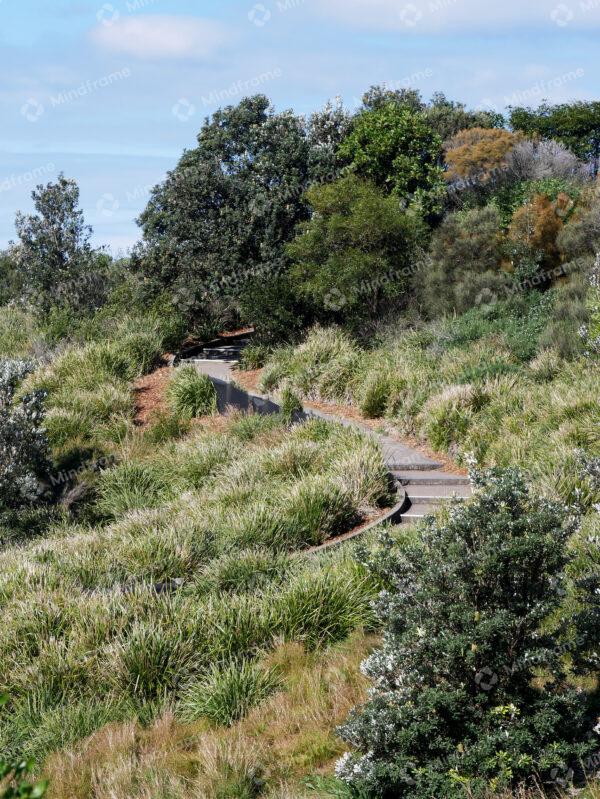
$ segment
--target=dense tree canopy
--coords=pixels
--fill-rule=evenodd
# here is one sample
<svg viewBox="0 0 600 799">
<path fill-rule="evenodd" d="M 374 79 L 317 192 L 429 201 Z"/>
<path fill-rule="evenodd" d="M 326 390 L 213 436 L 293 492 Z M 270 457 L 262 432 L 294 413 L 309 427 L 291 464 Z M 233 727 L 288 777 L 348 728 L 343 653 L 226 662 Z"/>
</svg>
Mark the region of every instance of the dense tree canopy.
<svg viewBox="0 0 600 799">
<path fill-rule="evenodd" d="M 513 129 L 521 131 L 530 136 L 537 135 L 544 138 L 557 140 L 565 145 L 581 159 L 590 163 L 594 174 L 597 174 L 600 163 L 600 100 L 590 102 L 577 102 L 552 106 L 546 103 L 541 104 L 538 108 L 515 107 L 510 109 L 510 123 Z"/>
<path fill-rule="evenodd" d="M 313 116 L 308 124 L 290 112 L 274 113 L 264 95 L 243 100 L 238 106 L 217 111 L 211 120 L 207 120 L 199 134 L 197 147 L 185 152 L 178 165 L 153 192 L 148 206 L 140 218 L 144 242 L 134 261 L 155 288 L 167 288 L 174 293 L 179 306 L 188 309 L 190 315 L 237 310 L 239 297 L 243 294 L 249 282 L 269 279 L 281 273 L 285 265 L 284 244 L 292 237 L 296 224 L 307 216 L 308 211 L 303 196 L 311 181 L 333 179 L 337 166 L 336 150 L 348 123 L 342 108 L 332 106 Z"/>
<path fill-rule="evenodd" d="M 350 134 L 341 145 L 340 154 L 347 159 L 353 171 L 426 214 L 439 210 L 444 191 L 441 170 L 438 164 L 441 152 L 441 140 L 428 123 L 425 115 L 392 102 L 388 102 L 371 110 L 362 111 L 356 118 Z"/>
<path fill-rule="evenodd" d="M 406 303 L 411 285 L 411 266 L 415 263 L 419 239 L 423 238 L 423 225 L 413 216 L 401 211 L 395 198 L 387 195 L 372 184 L 350 175 L 332 184 L 313 187 L 306 196 L 313 212 L 311 220 L 302 226 L 298 236 L 287 248 L 293 263 L 291 274 L 293 283 L 310 304 L 316 318 L 322 321 L 337 321 L 359 326 L 367 319 L 376 317 L 391 306 L 399 308 Z"/>
</svg>

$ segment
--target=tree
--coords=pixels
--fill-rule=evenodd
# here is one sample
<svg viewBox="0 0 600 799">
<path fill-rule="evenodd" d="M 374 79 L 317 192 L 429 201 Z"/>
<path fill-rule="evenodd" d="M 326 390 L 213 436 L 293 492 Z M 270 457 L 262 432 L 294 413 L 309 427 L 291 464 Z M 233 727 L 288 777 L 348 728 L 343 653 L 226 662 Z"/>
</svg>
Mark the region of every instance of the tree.
<svg viewBox="0 0 600 799">
<path fill-rule="evenodd" d="M 513 181 L 532 181 L 554 179 L 571 181 L 576 184 L 581 184 L 589 178 L 589 173 L 583 163 L 565 146 L 554 140 L 526 139 L 517 142 L 508 155 L 507 162 L 507 171 Z"/>
<path fill-rule="evenodd" d="M 0 252 L 0 306 L 8 303 L 19 298 L 22 292 L 22 281 L 13 257 L 10 252 Z"/>
<path fill-rule="evenodd" d="M 564 144 L 579 158 L 590 164 L 593 174 L 597 175 L 600 162 L 600 101 L 579 102 L 551 105 L 545 102 L 536 109 L 529 107 L 510 107 L 510 124 L 513 130 L 521 131 L 529 136 L 537 135 L 546 139 L 554 139 Z"/>
<path fill-rule="evenodd" d="M 566 654 L 577 664 L 578 650 L 567 637 L 567 624 L 555 620 L 566 586 L 565 569 L 572 557 L 565 546 L 576 527 L 561 505 L 533 495 L 520 472 L 510 469 L 474 474 L 479 491 L 472 502 L 452 508 L 445 516 L 427 521 L 420 536 L 405 537 L 399 544 L 384 536 L 381 549 L 366 562 L 384 586 L 375 609 L 384 625 L 384 644 L 363 663 L 363 671 L 373 683 L 366 705 L 355 710 L 340 732 L 355 749 L 338 763 L 338 775 L 351 786 L 353 796 L 387 799 L 412 799 L 480 797 L 520 786 L 567 781 L 599 746 L 592 733 L 598 701 L 593 694 L 575 687 L 567 678 Z"/>
<path fill-rule="evenodd" d="M 548 269 L 556 265 L 559 258 L 559 251 L 557 243 L 557 238 L 563 226 L 562 214 L 570 203 L 569 197 L 560 193 L 554 203 L 546 194 L 537 194 L 529 201 L 515 211 L 509 229 L 509 238 L 519 244 L 525 245 L 532 254 L 539 254 L 541 265 Z"/>
<path fill-rule="evenodd" d="M 334 322 L 359 327 L 368 319 L 378 318 L 391 307 L 399 308 L 406 304 L 411 287 L 411 267 L 416 255 L 419 240 L 423 235 L 422 226 L 416 218 L 400 210 L 396 198 L 386 195 L 374 185 L 350 174 L 332 184 L 312 187 L 306 195 L 313 213 L 310 221 L 301 225 L 297 236 L 288 246 L 287 251 L 292 261 L 290 276 L 298 294 L 306 298 L 315 317 L 322 322 Z"/>
<path fill-rule="evenodd" d="M 363 110 L 368 111 L 378 110 L 390 104 L 393 104 L 400 108 L 404 108 L 415 113 L 424 113 L 427 107 L 422 99 L 421 94 L 418 90 L 409 88 L 391 89 L 384 85 L 372 85 L 362 98 L 362 102 Z"/>
<path fill-rule="evenodd" d="M 463 103 L 448 100 L 443 93 L 439 92 L 434 94 L 426 110 L 427 118 L 434 131 L 445 141 L 456 135 L 459 131 L 472 128 L 501 128 L 504 122 L 502 115 L 498 113 L 484 110 L 468 111 Z"/>
<path fill-rule="evenodd" d="M 502 170 L 506 168 L 508 161 L 508 155 L 519 140 L 518 136 L 503 129 L 485 128 L 472 128 L 460 131 L 445 144 L 447 169 L 446 175 L 447 181 L 462 180 L 474 181 L 484 184 L 498 177 Z"/>
<path fill-rule="evenodd" d="M 394 90 L 384 86 L 373 86 L 363 95 L 362 102 L 364 110 L 374 110 L 391 103 L 417 113 L 425 114 L 430 125 L 443 142 L 461 130 L 474 127 L 489 128 L 502 127 L 504 120 L 501 114 L 485 110 L 473 111 L 466 110 L 465 104 L 448 100 L 444 94 L 440 92 L 435 93 L 428 104 L 423 100 L 421 94 L 418 90 L 406 87 Z"/>
<path fill-rule="evenodd" d="M 501 270 L 504 253 L 499 214 L 493 206 L 450 213 L 432 235 L 429 258 L 425 260 L 416 276 L 418 291 L 424 312 L 431 317 L 456 312 L 460 313 L 479 303 L 488 303 L 501 293 L 509 277 Z"/>
<path fill-rule="evenodd" d="M 103 275 L 95 273 L 95 257 L 90 244 L 91 228 L 85 224 L 82 211 L 79 207 L 79 190 L 75 180 L 66 179 L 62 173 L 56 182 L 38 186 L 31 194 L 37 214 L 27 214 L 17 213 L 15 225 L 19 241 L 12 249 L 11 253 L 22 280 L 26 299 L 34 306 L 46 312 L 54 305 L 68 305 L 79 308 L 97 307 L 104 289 Z"/>
<path fill-rule="evenodd" d="M 347 159 L 353 172 L 391 193 L 424 214 L 429 215 L 439 210 L 444 193 L 442 174 L 438 163 L 441 151 L 441 141 L 431 128 L 424 115 L 391 101 L 372 110 L 361 111 L 355 119 L 351 132 L 340 147 L 340 155 Z"/>
<path fill-rule="evenodd" d="M 284 244 L 292 238 L 297 223 L 309 216 L 304 194 L 312 179 L 321 179 L 336 169 L 336 150 L 346 125 L 346 117 L 339 105 L 312 117 L 309 123 L 289 112 L 275 113 L 266 97 L 259 95 L 218 111 L 203 126 L 198 136 L 198 146 L 184 153 L 178 165 L 152 193 L 150 202 L 140 218 L 143 234 L 143 245 L 134 256 L 134 267 L 144 275 L 152 291 L 169 290 L 178 306 L 191 320 L 210 314 L 224 320 L 239 313 L 241 297 L 251 282 L 270 280 L 285 272 L 286 262 Z"/>
</svg>

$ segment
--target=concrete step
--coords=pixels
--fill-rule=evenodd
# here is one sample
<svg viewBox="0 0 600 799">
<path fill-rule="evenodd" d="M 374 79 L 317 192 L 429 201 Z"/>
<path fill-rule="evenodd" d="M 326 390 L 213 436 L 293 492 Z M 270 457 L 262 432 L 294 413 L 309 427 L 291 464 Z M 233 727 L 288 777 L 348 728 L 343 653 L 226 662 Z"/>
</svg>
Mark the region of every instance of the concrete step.
<svg viewBox="0 0 600 799">
<path fill-rule="evenodd" d="M 434 514 L 439 510 L 439 507 L 434 504 L 419 504 L 415 505 L 412 505 L 406 512 L 402 514 L 402 522 L 411 521 L 419 521 L 426 516 Z"/>
<path fill-rule="evenodd" d="M 447 501 L 454 497 L 469 498 L 472 494 L 471 487 L 459 484 L 450 485 L 442 484 L 409 484 L 404 486 L 410 498 L 413 502 L 442 501 Z"/>
<path fill-rule="evenodd" d="M 449 502 L 453 499 L 453 495 L 447 496 L 416 496 L 410 493 L 409 498 L 413 506 L 433 505 L 438 506 Z M 458 496 L 457 498 L 464 500 L 469 498 L 467 497 L 462 497 Z"/>
<path fill-rule="evenodd" d="M 440 470 L 424 470 L 416 471 L 415 470 L 394 470 L 393 473 L 396 478 L 405 485 L 441 485 L 470 486 L 469 477 L 447 473 Z"/>
</svg>

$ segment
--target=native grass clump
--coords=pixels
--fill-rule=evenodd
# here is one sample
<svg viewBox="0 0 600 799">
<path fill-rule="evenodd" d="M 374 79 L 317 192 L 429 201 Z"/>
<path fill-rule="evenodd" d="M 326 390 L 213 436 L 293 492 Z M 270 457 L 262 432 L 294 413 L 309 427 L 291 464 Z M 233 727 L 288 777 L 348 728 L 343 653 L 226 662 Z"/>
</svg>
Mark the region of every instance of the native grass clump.
<svg viewBox="0 0 600 799">
<path fill-rule="evenodd" d="M 11 689 L 10 712 L 0 719 L 0 747 L 12 753 L 19 746 L 39 757 L 85 737 L 107 723 L 136 719 L 146 722 L 169 710 L 185 719 L 204 718 L 231 724 L 277 688 L 277 674 L 255 664 L 278 641 L 300 641 L 310 650 L 342 640 L 360 627 L 372 627 L 371 601 L 377 586 L 347 554 L 306 560 L 295 553 L 347 530 L 390 501 L 387 473 L 379 449 L 371 439 L 347 429 L 316 422 L 290 427 L 283 418 L 266 426 L 249 440 L 240 417 L 234 417 L 222 433 L 199 428 L 185 438 L 155 448 L 140 439 L 118 465 L 104 470 L 98 477 L 97 519 L 94 525 L 59 523 L 36 543 L 4 551 L 0 569 L 1 649 L 11 655 L 1 661 L 0 686 Z"/>
</svg>

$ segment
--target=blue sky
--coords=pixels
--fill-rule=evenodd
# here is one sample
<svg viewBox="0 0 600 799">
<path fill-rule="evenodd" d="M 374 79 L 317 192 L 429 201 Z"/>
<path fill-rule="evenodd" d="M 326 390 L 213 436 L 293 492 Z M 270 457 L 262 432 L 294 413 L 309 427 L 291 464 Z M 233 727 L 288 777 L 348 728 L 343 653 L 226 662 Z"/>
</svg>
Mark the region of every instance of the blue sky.
<svg viewBox="0 0 600 799">
<path fill-rule="evenodd" d="M 203 119 L 220 105 L 236 102 L 244 95 L 262 91 L 272 98 L 276 106 L 307 113 L 339 94 L 352 109 L 370 84 L 411 85 L 428 97 L 437 90 L 473 106 L 503 109 L 509 104 L 537 104 L 543 97 L 555 102 L 577 99 L 600 99 L 600 0 L 504 0 L 500 3 L 469 0 L 262 0 L 115 0 L 0 0 L 0 27 L 2 128 L 0 132 L 0 248 L 14 237 L 14 211 L 31 209 L 30 192 L 36 183 L 53 180 L 61 170 L 78 181 L 87 221 L 94 226 L 94 242 L 118 252 L 132 246 L 139 236 L 134 220 L 147 202 L 148 190 L 173 166 L 184 148 L 193 146 Z"/>
</svg>

